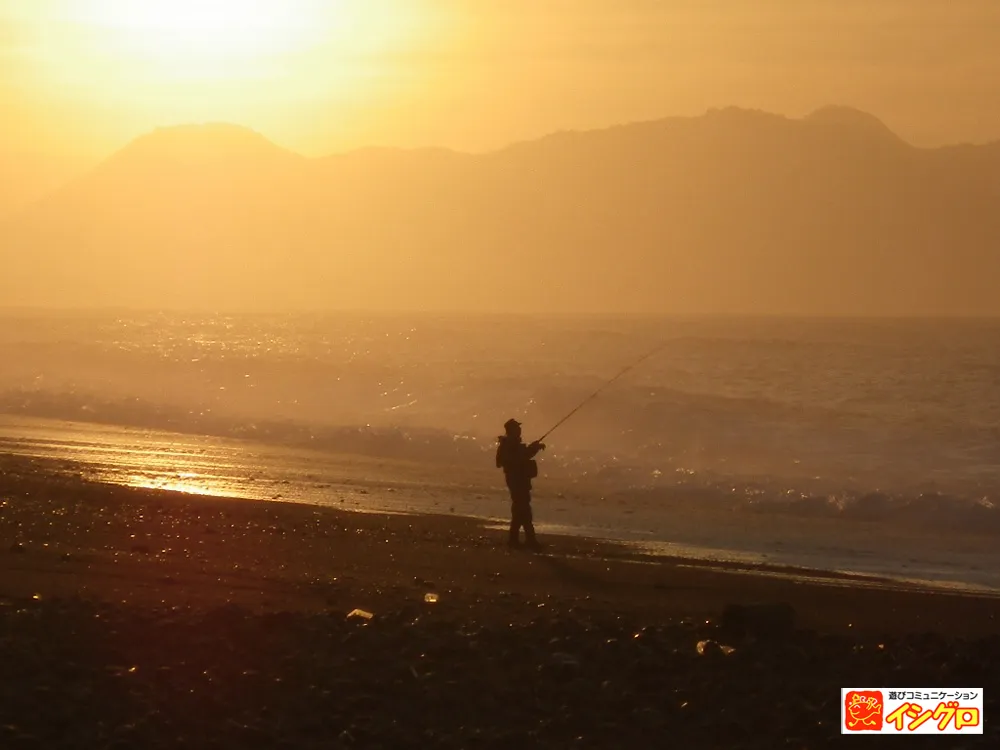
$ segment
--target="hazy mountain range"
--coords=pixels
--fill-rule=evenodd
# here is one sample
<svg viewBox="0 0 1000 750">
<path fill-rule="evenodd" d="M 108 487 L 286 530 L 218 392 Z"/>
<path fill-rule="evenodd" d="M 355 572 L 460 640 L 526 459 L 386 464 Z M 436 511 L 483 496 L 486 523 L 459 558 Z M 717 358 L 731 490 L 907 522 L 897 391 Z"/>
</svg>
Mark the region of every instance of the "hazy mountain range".
<svg viewBox="0 0 1000 750">
<path fill-rule="evenodd" d="M 48 155 L 40 153 L 23 152 L 0 149 L 0 223 L 16 212 L 65 183 L 74 175 L 82 171 L 85 160 L 64 155 Z"/>
<path fill-rule="evenodd" d="M 162 129 L 133 142 L 94 170 L 0 224 L 0 305 L 173 307 L 252 310 L 332 308 L 700 313 L 885 314 L 998 314 L 1000 304 L 1000 143 L 921 150 L 906 144 L 870 115 L 847 108 L 826 108 L 800 120 L 738 108 L 592 131 L 560 133 L 479 156 L 440 150 L 371 149 L 311 160 L 279 148 L 252 131 L 226 124 Z"/>
</svg>

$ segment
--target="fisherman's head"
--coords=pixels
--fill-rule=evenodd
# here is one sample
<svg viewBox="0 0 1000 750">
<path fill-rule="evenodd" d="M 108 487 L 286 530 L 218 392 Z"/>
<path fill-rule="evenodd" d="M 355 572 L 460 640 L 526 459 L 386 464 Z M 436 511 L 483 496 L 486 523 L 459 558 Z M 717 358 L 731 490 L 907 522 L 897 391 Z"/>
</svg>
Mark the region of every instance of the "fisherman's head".
<svg viewBox="0 0 1000 750">
<path fill-rule="evenodd" d="M 520 423 L 513 419 L 509 419 L 504 425 L 506 436 L 516 439 L 520 439 L 521 435 L 521 423 Z"/>
</svg>

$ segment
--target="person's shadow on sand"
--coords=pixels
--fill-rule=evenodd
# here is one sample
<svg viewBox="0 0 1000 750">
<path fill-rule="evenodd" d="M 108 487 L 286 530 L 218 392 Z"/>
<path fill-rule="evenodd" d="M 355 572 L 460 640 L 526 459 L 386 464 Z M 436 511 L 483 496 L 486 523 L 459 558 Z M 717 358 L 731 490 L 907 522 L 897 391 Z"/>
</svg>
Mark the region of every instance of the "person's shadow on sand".
<svg viewBox="0 0 1000 750">
<path fill-rule="evenodd" d="M 616 583 L 602 579 L 573 565 L 573 560 L 553 555 L 541 554 L 536 554 L 534 558 L 551 571 L 552 575 L 562 584 L 582 589 L 588 591 L 607 591 L 620 587 Z"/>
</svg>

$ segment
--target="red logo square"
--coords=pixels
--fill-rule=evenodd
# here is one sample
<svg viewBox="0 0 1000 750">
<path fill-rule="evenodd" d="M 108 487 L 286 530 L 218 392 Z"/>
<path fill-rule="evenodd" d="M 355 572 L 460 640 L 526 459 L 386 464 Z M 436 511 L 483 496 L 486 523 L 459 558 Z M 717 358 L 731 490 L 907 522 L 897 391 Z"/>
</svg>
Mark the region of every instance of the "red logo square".
<svg viewBox="0 0 1000 750">
<path fill-rule="evenodd" d="M 848 691 L 845 698 L 845 728 L 849 731 L 881 731 L 883 724 L 884 702 L 882 691 Z"/>
</svg>

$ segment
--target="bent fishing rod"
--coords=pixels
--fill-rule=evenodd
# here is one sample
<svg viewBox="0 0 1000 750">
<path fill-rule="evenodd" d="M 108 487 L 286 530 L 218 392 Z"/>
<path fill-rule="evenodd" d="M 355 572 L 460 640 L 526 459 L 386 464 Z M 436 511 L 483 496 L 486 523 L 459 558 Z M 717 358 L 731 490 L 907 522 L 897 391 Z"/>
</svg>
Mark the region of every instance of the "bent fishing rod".
<svg viewBox="0 0 1000 750">
<path fill-rule="evenodd" d="M 589 402 L 595 398 L 605 389 L 630 371 L 667 346 L 667 342 L 663 342 L 634 362 L 629 365 L 586 398 L 535 442 L 540 443 L 560 426 L 570 418 Z"/>
</svg>

